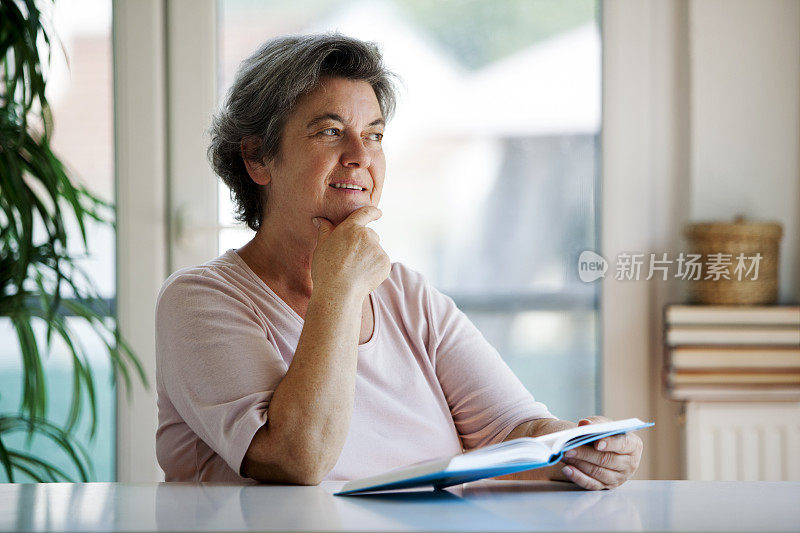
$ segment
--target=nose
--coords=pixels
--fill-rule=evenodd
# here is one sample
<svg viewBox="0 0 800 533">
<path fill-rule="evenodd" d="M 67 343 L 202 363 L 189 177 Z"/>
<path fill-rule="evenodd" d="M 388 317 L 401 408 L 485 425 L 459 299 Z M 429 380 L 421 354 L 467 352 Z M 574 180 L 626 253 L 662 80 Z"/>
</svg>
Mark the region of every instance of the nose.
<svg viewBox="0 0 800 533">
<path fill-rule="evenodd" d="M 348 135 L 340 161 L 343 166 L 353 168 L 366 168 L 370 166 L 371 162 L 371 158 L 369 152 L 365 146 L 365 141 L 357 135 Z"/>
</svg>

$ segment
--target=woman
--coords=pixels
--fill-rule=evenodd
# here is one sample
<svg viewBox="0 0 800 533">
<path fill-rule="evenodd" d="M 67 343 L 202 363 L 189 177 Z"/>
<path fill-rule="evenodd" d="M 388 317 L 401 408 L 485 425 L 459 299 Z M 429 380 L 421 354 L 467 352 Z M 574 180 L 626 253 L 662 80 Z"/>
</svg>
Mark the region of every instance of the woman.
<svg viewBox="0 0 800 533">
<path fill-rule="evenodd" d="M 213 125 L 209 156 L 217 173 L 230 188 L 242 220 L 257 233 L 249 243 L 206 264 L 176 272 L 164 283 L 157 306 L 158 458 L 168 481 L 247 481 L 317 484 L 324 479 L 350 479 L 512 438 L 544 434 L 576 425 L 556 419 L 528 392 L 462 312 L 415 271 L 389 260 L 369 224 L 381 216 L 379 206 L 386 165 L 380 142 L 396 101 L 391 77 L 375 46 L 339 34 L 285 37 L 266 42 L 242 64 Z M 638 467 L 642 441 L 633 435 L 603 439 L 606 450 L 580 448 L 564 470 L 551 468 L 526 474 L 571 480 L 589 490 L 617 486 Z"/>
</svg>

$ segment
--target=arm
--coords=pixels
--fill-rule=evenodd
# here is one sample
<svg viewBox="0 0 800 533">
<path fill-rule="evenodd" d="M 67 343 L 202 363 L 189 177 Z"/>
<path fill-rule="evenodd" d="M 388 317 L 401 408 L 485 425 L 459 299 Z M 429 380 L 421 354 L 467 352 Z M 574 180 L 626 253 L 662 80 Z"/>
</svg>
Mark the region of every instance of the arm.
<svg viewBox="0 0 800 533">
<path fill-rule="evenodd" d="M 291 364 L 275 391 L 267 412 L 267 423 L 257 431 L 246 453 L 241 467 L 242 475 L 261 481 L 316 485 L 333 468 L 342 450 L 349 427 L 353 409 L 361 303 L 355 294 L 330 292 L 315 290 L 309 303 L 304 326 Z"/>
<path fill-rule="evenodd" d="M 532 419 L 554 418 L 545 405 L 536 401 L 508 366 L 497 351 L 463 312 L 458 309 L 454 301 L 423 280 L 423 292 L 419 302 L 424 307 L 422 312 L 428 314 L 429 339 L 426 345 L 464 450 L 471 450 L 500 442 L 512 428 Z"/>
<path fill-rule="evenodd" d="M 633 433 L 628 433 L 605 438 L 569 451 L 560 463 L 547 467 L 500 477 L 497 479 L 525 479 L 571 481 L 586 489 L 597 490 L 619 486 L 635 472 L 639 464 L 643 447 L 641 439 Z M 595 416 L 582 419 L 578 424 L 568 421 L 553 419 L 539 419 L 521 424 L 514 429 L 505 440 L 523 437 L 535 437 L 586 424 L 611 421 L 604 417 Z"/>
<path fill-rule="evenodd" d="M 534 437 L 581 425 L 608 420 L 601 417 L 590 417 L 575 423 L 556 419 L 549 413 L 544 405 L 535 401 L 499 355 L 449 297 L 428 286 L 428 306 L 431 310 L 432 338 L 428 348 L 434 361 L 438 378 L 446 397 L 459 435 L 466 450 L 475 449 L 498 441 L 509 427 L 514 427 L 504 440 L 528 436 Z M 587 445 L 574 450 L 576 455 L 563 460 L 568 466 L 559 465 L 506 476 L 500 479 L 535 479 L 568 480 L 588 489 L 610 488 L 620 484 L 637 470 L 643 446 L 638 436 L 629 434 L 602 439 L 591 446 Z M 608 448 L 596 448 L 604 443 Z"/>
<path fill-rule="evenodd" d="M 377 233 L 364 225 L 380 216 L 380 211 L 372 206 L 359 209 L 335 228 L 325 219 L 320 222 L 319 237 L 312 264 L 313 290 L 300 339 L 291 364 L 275 391 L 268 408 L 267 423 L 257 431 L 245 455 L 241 469 L 243 475 L 261 481 L 284 482 L 312 485 L 318 484 L 336 463 L 346 440 L 353 408 L 361 310 L 364 298 L 387 277 L 391 267 L 389 258 L 378 244 Z"/>
<path fill-rule="evenodd" d="M 513 430 L 509 434 L 504 440 L 505 441 L 523 437 L 535 437 L 571 428 L 577 426 L 574 422 L 551 418 L 543 418 L 522 423 Z M 563 465 L 559 463 L 552 466 L 500 476 L 496 479 L 511 480 L 541 480 L 570 481 L 562 472 Z"/>
</svg>

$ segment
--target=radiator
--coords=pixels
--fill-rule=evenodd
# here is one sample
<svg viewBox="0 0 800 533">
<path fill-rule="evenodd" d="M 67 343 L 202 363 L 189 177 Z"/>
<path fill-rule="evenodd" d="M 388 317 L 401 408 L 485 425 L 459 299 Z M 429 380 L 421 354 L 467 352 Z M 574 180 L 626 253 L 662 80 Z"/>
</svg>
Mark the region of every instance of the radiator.
<svg viewBox="0 0 800 533">
<path fill-rule="evenodd" d="M 745 403 L 723 402 L 691 402 L 686 402 L 685 423 L 685 457 L 686 479 L 694 480 L 800 480 L 800 402 L 759 402 Z"/>
</svg>

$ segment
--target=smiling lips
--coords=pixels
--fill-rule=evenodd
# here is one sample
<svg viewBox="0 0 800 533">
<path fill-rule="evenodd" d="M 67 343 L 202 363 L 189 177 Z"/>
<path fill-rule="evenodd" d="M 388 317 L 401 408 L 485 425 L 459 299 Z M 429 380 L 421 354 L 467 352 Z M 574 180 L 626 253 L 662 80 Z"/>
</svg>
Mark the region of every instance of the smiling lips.
<svg viewBox="0 0 800 533">
<path fill-rule="evenodd" d="M 348 192 L 361 192 L 367 189 L 355 183 L 345 182 L 341 182 L 337 183 L 330 184 L 330 187 L 343 191 Z"/>
</svg>

